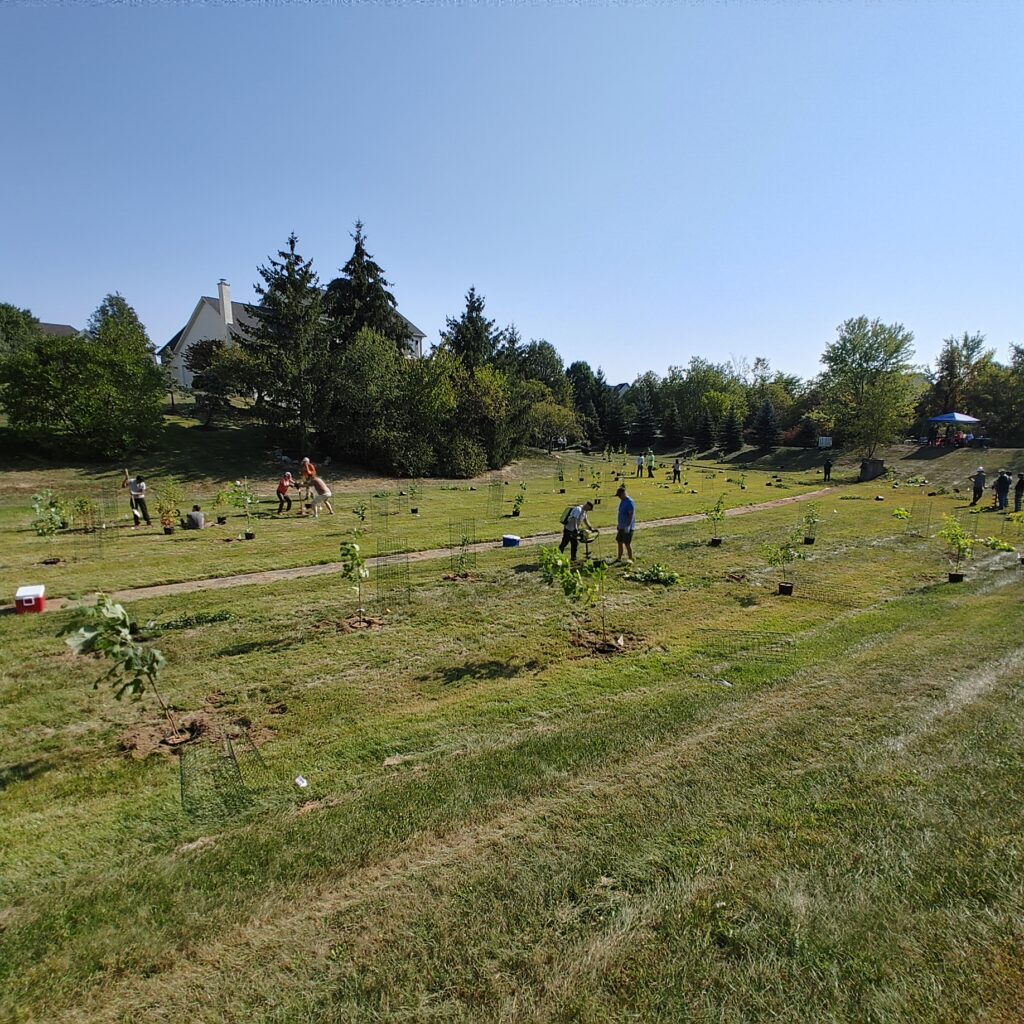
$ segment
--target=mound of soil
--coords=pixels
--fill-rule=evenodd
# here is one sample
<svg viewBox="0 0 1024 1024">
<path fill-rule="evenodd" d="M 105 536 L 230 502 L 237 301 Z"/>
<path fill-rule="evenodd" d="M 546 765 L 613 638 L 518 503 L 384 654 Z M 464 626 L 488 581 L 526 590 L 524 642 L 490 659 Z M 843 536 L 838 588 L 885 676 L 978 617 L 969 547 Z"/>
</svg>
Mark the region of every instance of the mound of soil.
<svg viewBox="0 0 1024 1024">
<path fill-rule="evenodd" d="M 616 631 L 611 631 L 606 635 L 590 630 L 581 630 L 572 634 L 571 641 L 573 645 L 585 649 L 588 653 L 606 655 L 614 655 L 628 652 L 638 648 L 643 639 L 633 634 Z"/>
<path fill-rule="evenodd" d="M 255 726 L 246 718 L 239 718 L 226 723 L 222 717 L 215 721 L 208 711 L 178 713 L 175 717 L 179 730 L 179 736 L 173 735 L 166 721 L 162 718 L 136 725 L 126 730 L 118 739 L 118 747 L 126 755 L 139 760 L 155 755 L 174 755 L 185 745 L 197 741 L 210 732 L 220 735 L 226 735 L 233 739 L 242 735 L 243 730 L 247 732 L 254 745 L 259 747 L 275 736 L 275 731 L 265 726 Z"/>
</svg>

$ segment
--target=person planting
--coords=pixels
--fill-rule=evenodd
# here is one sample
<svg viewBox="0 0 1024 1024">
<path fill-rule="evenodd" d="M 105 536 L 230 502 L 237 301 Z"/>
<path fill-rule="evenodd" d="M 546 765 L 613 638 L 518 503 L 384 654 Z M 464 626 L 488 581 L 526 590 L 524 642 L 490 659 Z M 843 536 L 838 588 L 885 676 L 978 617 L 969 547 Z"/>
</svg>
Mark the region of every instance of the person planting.
<svg viewBox="0 0 1024 1024">
<path fill-rule="evenodd" d="M 319 511 L 319 507 L 322 503 L 332 516 L 334 511 L 329 499 L 332 497 L 332 492 L 323 480 L 318 476 L 314 476 L 309 480 L 309 484 L 312 491 L 312 514 L 314 518 L 318 518 Z"/>
<path fill-rule="evenodd" d="M 559 552 L 563 552 L 568 545 L 572 561 L 576 561 L 581 528 L 593 530 L 586 513 L 594 509 L 593 502 L 588 501 L 580 505 L 576 505 L 568 508 L 562 518 L 563 534 L 559 548 Z"/>
<path fill-rule="evenodd" d="M 277 512 L 279 515 L 283 512 L 290 512 L 292 507 L 292 501 L 288 493 L 290 487 L 297 487 L 290 472 L 285 472 L 278 484 L 276 490 L 277 497 L 279 502 Z"/>
</svg>

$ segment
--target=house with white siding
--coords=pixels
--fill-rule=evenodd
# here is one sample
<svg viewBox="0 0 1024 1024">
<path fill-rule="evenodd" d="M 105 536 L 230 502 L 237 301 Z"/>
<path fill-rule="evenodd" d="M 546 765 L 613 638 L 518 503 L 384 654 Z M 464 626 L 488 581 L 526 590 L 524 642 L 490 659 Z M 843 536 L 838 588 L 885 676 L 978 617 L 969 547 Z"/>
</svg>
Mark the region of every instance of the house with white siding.
<svg viewBox="0 0 1024 1024">
<path fill-rule="evenodd" d="M 191 387 L 192 375 L 185 365 L 185 355 L 196 342 L 206 339 L 220 340 L 229 345 L 233 344 L 232 328 L 242 334 L 253 322 L 250 305 L 231 301 L 229 283 L 222 278 L 218 284 L 218 297 L 202 296 L 197 303 L 188 322 L 158 351 L 159 363 L 169 368 L 174 379 L 183 387 Z M 409 330 L 409 357 L 422 358 L 426 334 L 409 321 L 402 317 Z"/>
</svg>

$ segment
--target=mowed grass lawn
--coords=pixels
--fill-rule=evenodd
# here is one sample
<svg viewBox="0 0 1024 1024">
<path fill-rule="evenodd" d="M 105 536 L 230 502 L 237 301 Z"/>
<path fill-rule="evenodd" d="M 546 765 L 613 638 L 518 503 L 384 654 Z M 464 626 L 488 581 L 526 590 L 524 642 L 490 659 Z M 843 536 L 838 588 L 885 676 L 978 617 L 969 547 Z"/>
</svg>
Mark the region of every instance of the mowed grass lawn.
<svg viewBox="0 0 1024 1024">
<path fill-rule="evenodd" d="M 591 521 L 614 534 L 616 473 L 622 473 L 643 520 L 698 513 L 723 495 L 729 508 L 820 489 L 821 473 L 813 467 L 777 475 L 771 469 L 751 471 L 699 461 L 686 466 L 680 486 L 671 485 L 670 459 L 659 459 L 655 479 L 634 480 L 632 460 L 566 453 L 552 456 L 537 455 L 475 480 L 429 481 L 396 480 L 329 466 L 321 471 L 334 491 L 335 516 L 299 518 L 299 492 L 293 491 L 293 514 L 278 518 L 274 491 L 282 468 L 265 453 L 265 444 L 249 427 L 208 434 L 172 421 L 164 434 L 179 445 L 175 459 L 155 455 L 131 469 L 147 476 L 152 527 L 133 530 L 121 470 L 111 465 L 65 469 L 21 465 L 0 470 L 0 603 L 9 603 L 18 585 L 43 582 L 50 597 L 193 580 L 337 561 L 339 545 L 359 529 L 366 554 L 374 554 L 382 543 L 411 550 L 435 549 L 461 537 L 467 523 L 478 541 L 499 540 L 504 532 L 531 535 L 560 530 L 559 517 L 567 504 L 600 498 Z M 157 498 L 162 480 L 173 474 L 184 482 L 185 509 L 201 504 L 211 524 L 215 522 L 214 494 L 236 479 L 247 479 L 260 496 L 252 522 L 255 541 L 240 540 L 247 522 L 237 509 L 227 508 L 228 525 L 165 536 L 158 523 Z M 32 494 L 46 487 L 68 498 L 88 497 L 98 505 L 105 528 L 87 534 L 76 529 L 43 539 L 30 530 Z M 523 499 L 520 517 L 511 517 L 516 497 Z M 209 439 L 218 442 L 208 453 L 199 446 Z M 234 437 L 235 448 L 225 447 L 227 437 Z M 352 511 L 362 505 L 363 520 Z"/>
<path fill-rule="evenodd" d="M 355 611 L 355 595 L 337 575 L 136 602 L 132 614 L 168 625 L 156 642 L 169 659 L 163 686 L 177 709 L 251 724 L 272 778 L 237 813 L 182 814 L 175 757 L 132 760 L 117 749 L 126 728 L 159 718 L 151 701 L 121 704 L 91 686 L 102 666 L 71 657 L 55 634 L 68 612 L 0 619 L 0 780 L 0 1018 L 24 1021 L 850 1021 L 1019 1021 L 1024 997 L 1024 868 L 1022 847 L 1024 648 L 1020 630 L 1024 575 L 1013 554 L 980 550 L 963 585 L 949 586 L 940 548 L 891 517 L 894 504 L 914 505 L 919 533 L 964 501 L 945 497 L 859 485 L 831 492 L 793 598 L 778 597 L 760 545 L 792 527 L 801 505 L 727 520 L 722 548 L 708 548 L 703 523 L 638 532 L 637 552 L 683 573 L 677 588 L 639 586 L 614 568 L 607 589 L 607 627 L 636 646 L 609 658 L 572 644 L 580 616 L 539 579 L 535 549 L 481 554 L 471 581 L 443 581 L 446 561 L 412 564 L 412 603 L 389 600 L 379 633 L 341 633 L 331 624 Z M 983 529 L 1019 541 L 1014 528 L 985 513 Z M 230 617 L 190 628 L 184 619 L 227 613 Z"/>
</svg>

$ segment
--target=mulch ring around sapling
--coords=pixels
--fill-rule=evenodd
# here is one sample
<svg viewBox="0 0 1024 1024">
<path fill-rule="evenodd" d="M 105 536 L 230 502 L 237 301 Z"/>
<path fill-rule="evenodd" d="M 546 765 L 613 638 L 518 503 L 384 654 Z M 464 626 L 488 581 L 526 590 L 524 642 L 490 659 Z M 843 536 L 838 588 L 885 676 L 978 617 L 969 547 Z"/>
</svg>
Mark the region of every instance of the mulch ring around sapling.
<svg viewBox="0 0 1024 1024">
<path fill-rule="evenodd" d="M 313 630 L 320 631 L 333 630 L 343 633 L 353 633 L 378 631 L 384 628 L 386 621 L 378 616 L 353 614 L 342 620 L 325 620 L 315 624 Z"/>
<path fill-rule="evenodd" d="M 165 719 L 154 720 L 133 725 L 118 737 L 118 746 L 121 752 L 135 760 L 141 760 L 153 755 L 174 755 L 184 746 L 197 741 L 209 734 L 222 735 L 235 739 L 247 732 L 254 745 L 259 746 L 273 738 L 275 734 L 274 730 L 264 727 L 253 728 L 248 719 L 240 718 L 226 723 L 223 718 L 216 721 L 208 712 L 178 713 L 175 718 L 180 735 L 174 736 Z"/>
<path fill-rule="evenodd" d="M 573 632 L 570 638 L 572 644 L 592 654 L 611 655 L 626 653 L 635 650 L 641 645 L 643 638 L 631 633 L 614 630 L 610 630 L 605 634 L 594 630 L 583 629 Z"/>
</svg>

